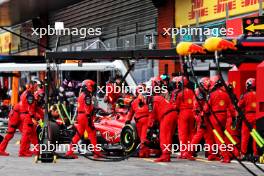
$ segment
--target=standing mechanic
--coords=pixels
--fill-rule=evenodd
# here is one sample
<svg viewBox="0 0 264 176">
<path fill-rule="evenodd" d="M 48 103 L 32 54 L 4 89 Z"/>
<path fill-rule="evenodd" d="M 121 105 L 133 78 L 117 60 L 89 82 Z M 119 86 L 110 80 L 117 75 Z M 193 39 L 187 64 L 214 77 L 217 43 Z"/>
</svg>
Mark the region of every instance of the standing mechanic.
<svg viewBox="0 0 264 176">
<path fill-rule="evenodd" d="M 222 83 L 218 75 L 216 76 L 211 77 L 211 87 L 210 94 L 208 100 L 208 104 L 205 105 L 205 112 L 209 113 L 211 108 L 211 111 L 210 120 L 214 128 L 219 134 L 224 141 L 226 145 L 230 143 L 226 136 L 225 136 L 223 131 L 223 127 L 226 127 L 227 120 L 228 116 L 228 113 L 235 114 L 235 112 L 233 106 L 229 97 L 226 91 L 224 89 L 223 91 Z M 231 157 L 229 152 L 225 146 L 224 148 L 221 142 L 216 135 L 214 135 L 215 141 L 218 145 L 218 149 L 220 150 L 220 153 L 223 158 L 222 162 L 226 163 L 230 163 Z M 209 110 L 209 106 L 211 107 Z"/>
<path fill-rule="evenodd" d="M 154 96 L 144 96 L 143 100 L 145 104 L 149 105 L 150 116 L 149 114 L 148 131 L 150 131 L 154 127 L 155 121 L 159 123 L 160 139 L 160 147 L 162 151 L 162 155 L 157 159 L 153 161 L 158 162 L 170 162 L 171 146 L 174 134 L 177 126 L 178 116 L 178 115 L 173 106 L 173 105 L 162 96 L 158 95 Z"/>
<path fill-rule="evenodd" d="M 185 76 L 182 76 L 178 81 L 177 85 L 178 89 L 182 89 L 178 92 L 175 105 L 178 112 L 179 110 L 178 130 L 180 145 L 184 145 L 187 146 L 189 141 L 190 143 L 192 138 L 195 133 L 195 121 L 193 113 L 193 102 L 194 92 L 189 87 L 188 89 L 189 81 Z M 187 151 L 181 151 L 181 156 L 179 157 L 185 159 L 185 152 L 189 152 Z"/>
<path fill-rule="evenodd" d="M 32 152 L 29 151 L 29 146 L 31 142 L 31 138 L 34 128 L 33 117 L 34 119 L 35 113 L 34 91 L 32 91 L 28 89 L 21 95 L 21 101 L 20 112 L 20 116 L 23 121 L 22 122 L 22 134 L 20 147 L 19 154 L 20 157 L 28 157 L 32 156 Z"/>
<path fill-rule="evenodd" d="M 210 119 L 209 118 L 206 113 L 205 114 L 203 108 L 205 105 L 207 96 L 209 91 L 210 85 L 210 81 L 209 77 L 204 77 L 199 80 L 200 87 L 196 89 L 193 104 L 194 102 L 194 109 L 193 109 L 196 122 L 197 130 L 191 141 L 190 145 L 193 146 L 200 143 L 203 137 L 204 139 L 206 144 L 210 147 L 208 153 L 208 160 L 220 160 L 220 158 L 216 155 L 218 154 L 213 154 L 212 150 L 212 146 L 214 143 L 212 129 L 208 121 Z M 195 159 L 192 154 L 196 151 L 192 150 L 187 153 L 186 152 L 184 157 L 185 157 L 190 160 L 195 160 Z"/>
<path fill-rule="evenodd" d="M 37 85 L 35 82 L 31 81 L 28 85 L 26 90 L 21 94 L 20 98 L 20 102 L 14 106 L 14 107 L 9 114 L 9 118 L 7 134 L 0 145 L 0 155 L 4 156 L 8 156 L 10 154 L 6 152 L 5 151 L 10 140 L 14 137 L 14 133 L 16 132 L 16 129 L 19 129 L 22 134 L 20 147 L 19 156 L 24 157 L 32 156 L 32 152 L 29 151 L 30 139 L 31 131 L 32 133 L 33 123 L 31 117 L 35 116 L 34 115 L 34 98 L 33 94 L 36 89 L 37 89 Z"/>
<path fill-rule="evenodd" d="M 138 86 L 136 90 L 137 98 L 134 99 L 131 104 L 130 109 L 127 115 L 126 120 L 126 124 L 130 124 L 131 121 L 133 117 L 136 123 L 136 127 L 138 135 L 140 138 L 141 143 L 140 148 L 139 157 L 143 158 L 148 157 L 149 157 L 150 153 L 149 148 L 143 143 L 146 141 L 148 125 L 148 118 L 149 114 L 148 105 L 144 102 L 144 98 L 142 94 L 146 89 L 146 85 L 142 84 Z"/>
<path fill-rule="evenodd" d="M 242 95 L 242 96 L 238 104 L 240 108 L 243 108 L 245 114 L 246 120 L 254 127 L 252 128 L 256 128 L 256 82 L 254 78 L 249 78 L 246 82 L 246 93 Z M 248 144 L 250 136 L 250 132 L 245 123 L 244 121 L 242 124 L 242 129 L 241 133 L 242 137 L 241 144 L 241 149 L 242 159 L 247 153 Z M 258 154 L 256 143 L 253 139 L 253 152 L 254 156 L 257 156 Z"/>
<path fill-rule="evenodd" d="M 82 83 L 82 91 L 79 96 L 78 98 L 77 119 L 77 123 L 75 124 L 76 130 L 77 130 L 75 135 L 72 139 L 72 144 L 71 142 L 70 147 L 66 154 L 67 157 L 78 158 L 74 153 L 74 147 L 76 150 L 76 145 L 81 138 L 83 137 L 85 130 L 88 132 L 88 136 L 93 146 L 94 152 L 93 150 L 94 156 L 95 158 L 100 156 L 100 150 L 97 146 L 96 131 L 94 125 L 94 107 L 93 103 L 92 98 L 93 95 L 96 90 L 96 85 L 94 81 L 90 80 L 84 80 Z"/>
</svg>

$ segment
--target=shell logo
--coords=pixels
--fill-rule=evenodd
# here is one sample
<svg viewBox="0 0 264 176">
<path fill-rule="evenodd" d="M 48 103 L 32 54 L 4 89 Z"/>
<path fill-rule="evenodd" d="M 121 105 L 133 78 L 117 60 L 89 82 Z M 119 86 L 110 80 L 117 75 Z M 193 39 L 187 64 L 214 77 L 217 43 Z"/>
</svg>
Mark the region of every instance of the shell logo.
<svg viewBox="0 0 264 176">
<path fill-rule="evenodd" d="M 217 37 L 211 37 L 207 39 L 206 40 L 203 46 L 205 47 L 205 49 L 211 52 L 218 51 L 227 50 L 225 49 L 237 50 L 237 48 L 236 48 L 234 43 L 230 41 Z"/>
<path fill-rule="evenodd" d="M 256 108 L 256 102 L 253 102 L 251 105 L 251 107 Z"/>
<path fill-rule="evenodd" d="M 220 106 L 224 106 L 225 105 L 225 101 L 223 100 L 222 99 L 219 103 Z"/>
<path fill-rule="evenodd" d="M 177 53 L 182 56 L 186 56 L 190 54 L 202 53 L 205 54 L 204 48 L 203 47 L 196 44 L 194 44 L 190 42 L 181 42 L 177 45 L 176 49 Z"/>
<path fill-rule="evenodd" d="M 190 99 L 187 100 L 188 104 L 192 104 L 192 99 L 188 98 Z"/>
<path fill-rule="evenodd" d="M 235 81 L 232 82 L 233 88 L 237 88 L 236 87 L 237 82 Z"/>
</svg>

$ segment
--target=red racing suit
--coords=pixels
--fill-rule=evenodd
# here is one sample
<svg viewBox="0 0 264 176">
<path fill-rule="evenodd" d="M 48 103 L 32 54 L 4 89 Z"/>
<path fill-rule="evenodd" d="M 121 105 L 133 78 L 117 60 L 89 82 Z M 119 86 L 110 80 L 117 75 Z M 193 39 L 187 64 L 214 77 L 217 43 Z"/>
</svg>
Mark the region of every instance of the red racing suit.
<svg viewBox="0 0 264 176">
<path fill-rule="evenodd" d="M 146 141 L 148 125 L 148 119 L 149 113 L 148 106 L 149 105 L 145 104 L 140 105 L 141 103 L 138 97 L 131 103 L 131 105 L 130 109 L 126 118 L 126 121 L 131 121 L 133 116 L 136 123 L 136 127 L 138 135 L 140 139 L 141 143 L 139 155 L 141 157 L 148 157 L 149 155 L 149 150 L 144 144 L 145 140 Z"/>
<path fill-rule="evenodd" d="M 153 127 L 155 121 L 159 122 L 160 136 L 160 147 L 162 151 L 162 155 L 161 156 L 157 161 L 161 159 L 163 159 L 170 162 L 170 158 L 171 150 L 168 150 L 167 146 L 172 144 L 173 136 L 177 127 L 178 115 L 175 109 L 164 97 L 160 96 L 153 96 L 151 101 L 152 105 L 152 111 L 150 108 L 150 111 L 148 125 L 149 128 Z M 169 148 L 171 149 L 171 145 Z"/>
<path fill-rule="evenodd" d="M 176 101 L 176 107 L 179 112 L 178 127 L 178 131 L 180 144 L 187 145 L 189 141 L 190 143 L 192 138 L 195 133 L 195 121 L 193 111 L 193 103 L 194 93 L 191 89 L 187 88 L 185 88 L 179 92 Z M 182 157 L 184 153 L 188 151 L 181 151 L 181 155 Z"/>
<path fill-rule="evenodd" d="M 178 94 L 180 91 L 180 89 L 176 89 L 172 91 L 170 99 L 170 102 L 174 107 L 176 110 L 176 101 Z"/>
<path fill-rule="evenodd" d="M 15 105 L 13 109 L 10 111 L 9 116 L 8 126 L 7 133 L 4 138 L 0 145 L 0 151 L 1 153 L 5 152 L 5 151 L 10 140 L 14 137 L 14 133 L 16 132 L 16 129 L 20 129 L 19 130 L 22 134 L 22 123 L 23 119 L 20 118 L 20 110 L 21 102 L 19 102 L 19 103 Z"/>
<path fill-rule="evenodd" d="M 27 155 L 29 152 L 29 147 L 31 140 L 32 134 L 34 130 L 34 125 L 32 119 L 35 115 L 35 103 L 29 104 L 27 100 L 27 96 L 32 94 L 27 90 L 22 94 L 21 99 L 20 114 L 20 118 L 23 119 L 22 130 L 22 134 L 20 148 L 19 155 L 22 156 Z"/>
<path fill-rule="evenodd" d="M 248 91 L 250 92 L 246 92 L 241 98 L 238 104 L 240 108 L 242 108 L 244 111 L 246 119 L 253 127 L 254 128 L 256 129 L 256 92 L 254 91 Z M 241 152 L 244 156 L 247 152 L 247 149 L 250 136 L 250 132 L 245 123 L 246 122 L 242 122 L 242 128 L 241 135 L 242 139 L 241 144 Z M 253 139 L 253 149 L 254 155 L 258 155 L 257 146 L 255 141 Z"/>
<path fill-rule="evenodd" d="M 228 115 L 228 113 L 231 113 L 234 118 L 235 114 L 234 108 L 228 95 L 222 88 L 219 88 L 211 92 L 209 97 L 208 104 L 210 105 L 213 112 L 210 116 L 210 120 L 214 128 L 219 134 L 223 139 L 226 145 L 230 144 L 229 140 L 228 139 L 224 134 L 222 127 L 226 127 Z M 220 150 L 220 154 L 223 156 L 224 160 L 230 160 L 230 153 L 226 150 L 228 149 L 223 149 L 223 147 L 221 147 L 221 141 L 214 134 L 215 141 L 218 145 L 218 149 Z M 206 104 L 205 107 L 205 111 L 209 113 L 209 108 Z M 238 155 L 238 152 L 236 152 L 236 155 Z"/>
<path fill-rule="evenodd" d="M 211 126 L 210 125 L 208 121 L 210 117 L 206 117 L 203 108 L 205 106 L 206 102 L 206 97 L 205 93 L 201 93 L 203 92 L 198 88 L 197 90 L 196 88 L 195 94 L 196 94 L 193 101 L 193 106 L 194 115 L 196 122 L 197 130 L 191 141 L 191 145 L 199 144 L 203 138 L 205 139 L 205 143 L 210 146 L 209 155 L 215 156 L 214 155 L 216 154 L 213 154 L 211 146 L 214 144 L 214 139 Z M 194 151 L 192 149 L 191 153 L 192 155 Z M 205 119 L 202 119 L 202 115 L 203 117 Z"/>
<path fill-rule="evenodd" d="M 96 148 L 97 146 L 96 131 L 94 125 L 94 113 L 93 115 L 94 107 L 93 105 L 90 101 L 90 104 L 87 104 L 86 101 L 87 96 L 90 97 L 85 93 L 83 92 L 79 95 L 78 100 L 77 119 L 77 124 L 76 122 L 75 127 L 77 131 L 73 138 L 72 137 L 72 142 L 70 146 L 69 150 L 66 154 L 66 156 L 74 156 L 77 158 L 73 153 L 74 153 L 74 150 L 75 146 L 82 137 L 83 137 L 85 130 L 88 132 L 88 137 L 94 149 L 93 153 L 95 154 L 99 154 L 98 148 Z M 89 98 L 92 99 L 92 97 Z"/>
<path fill-rule="evenodd" d="M 106 94 L 104 98 L 104 101 L 107 102 L 110 107 L 108 108 L 111 108 L 112 111 L 114 111 L 117 99 L 121 97 L 122 93 L 121 95 L 121 87 L 120 90 L 116 87 L 119 87 L 114 83 L 107 83 L 106 86 Z"/>
</svg>

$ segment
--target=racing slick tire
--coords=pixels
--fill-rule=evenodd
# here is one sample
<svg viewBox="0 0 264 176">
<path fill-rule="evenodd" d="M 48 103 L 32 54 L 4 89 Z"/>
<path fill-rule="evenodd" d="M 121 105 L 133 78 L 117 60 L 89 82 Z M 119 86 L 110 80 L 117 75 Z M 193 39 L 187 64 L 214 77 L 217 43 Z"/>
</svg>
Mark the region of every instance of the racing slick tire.
<svg viewBox="0 0 264 176">
<path fill-rule="evenodd" d="M 123 127 L 123 128 L 120 135 L 120 141 L 122 148 L 123 146 L 124 151 L 126 154 L 130 154 L 134 152 L 137 147 L 137 146 L 140 142 L 136 129 L 134 124 L 128 124 Z"/>
</svg>

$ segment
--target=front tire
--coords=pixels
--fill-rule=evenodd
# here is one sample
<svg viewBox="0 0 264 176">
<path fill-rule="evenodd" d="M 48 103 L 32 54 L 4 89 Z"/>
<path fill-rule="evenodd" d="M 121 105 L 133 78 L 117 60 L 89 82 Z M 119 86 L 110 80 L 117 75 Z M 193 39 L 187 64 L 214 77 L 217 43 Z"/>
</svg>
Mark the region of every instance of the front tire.
<svg viewBox="0 0 264 176">
<path fill-rule="evenodd" d="M 123 147 L 125 153 L 129 155 L 130 154 L 134 152 L 140 142 L 135 126 L 131 124 L 126 124 L 128 125 L 125 125 L 121 132 L 120 137 L 121 146 Z"/>
</svg>

